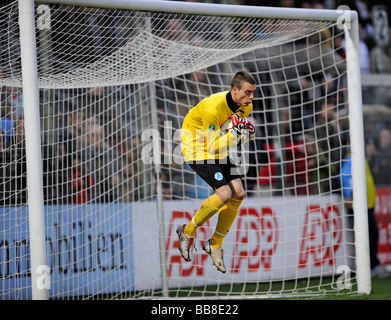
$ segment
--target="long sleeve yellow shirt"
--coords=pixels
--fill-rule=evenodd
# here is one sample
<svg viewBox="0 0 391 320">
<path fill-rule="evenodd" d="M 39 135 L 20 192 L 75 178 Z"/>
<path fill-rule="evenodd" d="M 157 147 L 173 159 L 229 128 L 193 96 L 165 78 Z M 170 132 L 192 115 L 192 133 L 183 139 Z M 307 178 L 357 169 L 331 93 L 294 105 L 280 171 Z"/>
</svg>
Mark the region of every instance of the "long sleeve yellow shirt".
<svg viewBox="0 0 391 320">
<path fill-rule="evenodd" d="M 181 131 L 181 147 L 182 153 L 186 162 L 197 161 L 211 159 L 225 159 L 228 155 L 228 149 L 232 146 L 236 146 L 238 142 L 238 138 L 230 132 L 226 134 L 220 130 L 221 125 L 227 121 L 235 113 L 244 118 L 250 115 L 253 107 L 252 104 L 245 106 L 239 106 L 234 103 L 229 91 L 214 94 L 202 100 L 195 106 L 189 110 L 184 120 Z"/>
</svg>

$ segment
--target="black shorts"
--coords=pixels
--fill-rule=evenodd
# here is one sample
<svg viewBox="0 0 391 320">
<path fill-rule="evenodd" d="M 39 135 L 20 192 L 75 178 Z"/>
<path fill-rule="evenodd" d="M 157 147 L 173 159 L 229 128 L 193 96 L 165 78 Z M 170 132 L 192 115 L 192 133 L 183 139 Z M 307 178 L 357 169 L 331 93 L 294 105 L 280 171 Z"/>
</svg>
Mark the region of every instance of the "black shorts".
<svg viewBox="0 0 391 320">
<path fill-rule="evenodd" d="M 188 164 L 205 182 L 215 190 L 222 186 L 227 185 L 231 181 L 238 178 L 242 179 L 243 177 L 240 172 L 236 165 L 232 163 L 228 158 L 226 163 L 215 163 L 211 164 L 206 161 L 202 163 L 197 162 L 189 163 Z"/>
</svg>

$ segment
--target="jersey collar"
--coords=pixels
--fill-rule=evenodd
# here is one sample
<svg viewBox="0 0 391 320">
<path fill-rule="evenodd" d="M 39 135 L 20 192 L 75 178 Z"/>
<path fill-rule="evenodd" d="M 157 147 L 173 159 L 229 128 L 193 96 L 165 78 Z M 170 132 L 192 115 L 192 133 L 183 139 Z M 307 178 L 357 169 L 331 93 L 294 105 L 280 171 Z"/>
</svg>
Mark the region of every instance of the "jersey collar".
<svg viewBox="0 0 391 320">
<path fill-rule="evenodd" d="M 231 111 L 234 113 L 241 107 L 239 106 L 233 101 L 232 97 L 231 92 L 228 92 L 227 96 L 226 97 L 227 104 Z"/>
</svg>

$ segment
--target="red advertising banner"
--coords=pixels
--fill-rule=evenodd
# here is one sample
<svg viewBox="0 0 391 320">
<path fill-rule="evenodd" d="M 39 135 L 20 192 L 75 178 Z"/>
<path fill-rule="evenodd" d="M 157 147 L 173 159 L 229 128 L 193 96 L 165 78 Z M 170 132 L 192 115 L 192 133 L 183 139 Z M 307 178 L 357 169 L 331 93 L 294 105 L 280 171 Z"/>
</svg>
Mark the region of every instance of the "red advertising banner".
<svg viewBox="0 0 391 320">
<path fill-rule="evenodd" d="M 381 264 L 385 265 L 387 264 L 391 264 L 391 187 L 377 187 L 376 190 L 376 198 L 375 213 L 378 227 L 379 231 L 378 254 Z"/>
<path fill-rule="evenodd" d="M 224 254 L 227 271 L 223 279 L 248 280 L 260 281 L 265 280 L 279 280 L 288 277 L 295 277 L 324 274 L 333 274 L 337 267 L 346 263 L 345 257 L 347 248 L 344 244 L 342 239 L 349 238 L 349 234 L 344 235 L 344 221 L 340 206 L 335 205 L 338 199 L 313 197 L 291 198 L 273 202 L 269 199 L 248 198 L 242 206 L 225 240 Z M 198 250 L 194 252 L 194 260 L 189 263 L 180 258 L 178 238 L 175 231 L 177 226 L 189 222 L 200 204 L 193 202 L 170 202 L 165 204 L 166 229 L 166 247 L 169 282 L 173 285 L 181 281 L 190 281 L 193 285 L 217 273 L 208 256 L 201 248 L 202 242 L 210 238 L 213 233 L 216 222 L 217 216 L 212 217 L 208 222 L 197 230 L 196 239 L 196 246 Z M 184 204 L 185 209 L 178 209 Z"/>
</svg>

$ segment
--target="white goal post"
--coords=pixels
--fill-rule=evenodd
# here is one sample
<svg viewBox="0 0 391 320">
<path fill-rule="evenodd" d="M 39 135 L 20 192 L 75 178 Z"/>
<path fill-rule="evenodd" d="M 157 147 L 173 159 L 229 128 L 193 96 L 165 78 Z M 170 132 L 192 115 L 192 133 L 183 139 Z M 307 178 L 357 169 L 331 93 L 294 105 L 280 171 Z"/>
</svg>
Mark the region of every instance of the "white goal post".
<svg viewBox="0 0 391 320">
<path fill-rule="evenodd" d="M 27 163 L 27 172 L 16 172 L 21 179 L 27 173 L 27 186 L 18 181 L 12 195 L 5 197 L 2 212 L 3 235 L 1 239 L 0 294 L 3 299 L 94 298 L 134 298 L 179 297 L 204 299 L 315 295 L 346 292 L 367 294 L 371 292 L 361 83 L 357 13 L 349 10 L 318 10 L 224 5 L 170 1 L 131 0 L 19 0 L 1 9 L 0 22 L 7 26 L 7 41 L 0 39 L 0 46 L 9 50 L 1 61 L 2 86 L 13 93 L 0 98 L 8 113 L 1 116 L 11 120 L 15 133 L 20 119 L 24 121 L 23 148 L 11 138 L 3 148 L 12 161 L 4 166 L 5 170 L 19 163 Z M 201 99 L 213 93 L 229 89 L 229 79 L 239 69 L 248 69 L 258 81 L 253 114 L 257 130 L 255 141 L 239 150 L 239 161 L 247 165 L 246 198 L 224 245 L 226 263 L 229 270 L 226 275 L 218 274 L 200 248 L 191 264 L 185 264 L 178 255 L 175 233 L 176 226 L 190 217 L 210 191 L 181 160 L 178 144 L 178 134 L 185 112 Z M 351 154 L 354 219 L 346 211 L 343 189 L 339 184 L 341 167 L 347 154 Z M 210 236 L 214 223 L 215 217 L 197 232 L 200 238 Z M 323 105 L 330 108 L 335 118 L 321 122 Z M 20 64 L 16 47 L 8 43 L 14 39 L 20 40 Z M 5 190 L 14 180 L 5 176 L 0 186 Z M 23 107 L 10 98 L 23 93 Z M 25 147 L 26 158 L 14 158 Z M 17 12 L 19 16 L 19 32 L 13 19 Z M 342 49 L 346 54 L 346 60 L 337 55 Z M 28 200 L 20 198 L 27 190 Z M 3 128 L 4 142 L 8 133 Z M 329 125 L 337 129 L 331 134 Z"/>
</svg>

